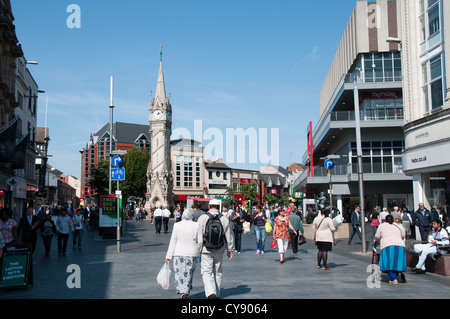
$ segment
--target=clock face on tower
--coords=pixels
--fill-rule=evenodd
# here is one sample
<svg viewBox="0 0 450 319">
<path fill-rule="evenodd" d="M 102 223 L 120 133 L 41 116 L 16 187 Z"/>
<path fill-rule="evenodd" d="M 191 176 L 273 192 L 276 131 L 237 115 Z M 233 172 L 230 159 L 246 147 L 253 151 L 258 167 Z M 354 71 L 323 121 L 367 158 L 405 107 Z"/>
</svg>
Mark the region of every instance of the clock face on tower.
<svg viewBox="0 0 450 319">
<path fill-rule="evenodd" d="M 153 113 L 153 115 L 154 119 L 158 120 L 162 118 L 162 112 L 159 110 L 155 110 Z"/>
</svg>

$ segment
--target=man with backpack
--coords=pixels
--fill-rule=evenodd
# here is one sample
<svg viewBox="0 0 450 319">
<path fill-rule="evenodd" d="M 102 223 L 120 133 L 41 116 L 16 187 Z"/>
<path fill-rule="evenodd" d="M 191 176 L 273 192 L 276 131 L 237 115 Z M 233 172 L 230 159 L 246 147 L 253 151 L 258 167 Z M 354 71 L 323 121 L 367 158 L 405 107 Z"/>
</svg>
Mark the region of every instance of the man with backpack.
<svg viewBox="0 0 450 319">
<path fill-rule="evenodd" d="M 223 255 L 226 250 L 228 259 L 231 259 L 233 255 L 233 242 L 228 218 L 220 213 L 220 201 L 215 199 L 214 199 L 209 202 L 209 209 L 207 213 L 201 215 L 197 221 L 202 229 L 203 237 L 203 243 L 201 263 L 201 272 L 205 290 L 205 293 L 208 299 L 215 299 L 219 297 L 222 278 L 222 265 Z"/>
</svg>

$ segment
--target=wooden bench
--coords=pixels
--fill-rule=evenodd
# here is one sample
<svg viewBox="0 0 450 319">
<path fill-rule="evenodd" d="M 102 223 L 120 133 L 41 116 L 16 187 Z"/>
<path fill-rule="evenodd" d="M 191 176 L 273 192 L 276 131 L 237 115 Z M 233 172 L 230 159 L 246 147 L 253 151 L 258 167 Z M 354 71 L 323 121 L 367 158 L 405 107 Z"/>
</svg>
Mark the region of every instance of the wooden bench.
<svg viewBox="0 0 450 319">
<path fill-rule="evenodd" d="M 437 274 L 445 276 L 450 276 L 450 246 L 441 246 L 436 250 L 438 251 L 436 254 L 430 255 L 426 258 L 425 265 L 426 271 Z M 406 256 L 407 266 L 413 268 L 417 265 L 418 259 L 419 254 L 414 252 L 413 250 L 406 251 Z M 410 244 L 412 248 L 415 243 Z M 415 242 L 420 243 L 422 242 Z"/>
</svg>

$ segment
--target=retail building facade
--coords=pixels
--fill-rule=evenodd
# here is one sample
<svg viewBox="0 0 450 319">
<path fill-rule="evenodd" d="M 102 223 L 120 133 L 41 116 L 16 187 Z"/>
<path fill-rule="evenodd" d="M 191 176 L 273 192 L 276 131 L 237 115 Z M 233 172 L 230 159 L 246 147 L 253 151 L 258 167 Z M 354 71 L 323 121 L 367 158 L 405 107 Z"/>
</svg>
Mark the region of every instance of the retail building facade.
<svg viewBox="0 0 450 319">
<path fill-rule="evenodd" d="M 405 118 L 404 132 L 405 136 L 405 150 L 403 156 L 403 166 L 406 173 L 413 178 L 414 205 L 416 209 L 421 201 L 428 209 L 443 207 L 448 211 L 450 200 L 450 105 L 449 94 L 450 88 L 447 77 L 450 72 L 449 56 L 450 52 L 450 2 L 441 0 L 402 0 L 402 33 L 399 39 L 399 44 L 402 50 L 402 57 L 405 68 L 403 73 L 404 81 L 403 90 L 404 94 Z"/>
</svg>

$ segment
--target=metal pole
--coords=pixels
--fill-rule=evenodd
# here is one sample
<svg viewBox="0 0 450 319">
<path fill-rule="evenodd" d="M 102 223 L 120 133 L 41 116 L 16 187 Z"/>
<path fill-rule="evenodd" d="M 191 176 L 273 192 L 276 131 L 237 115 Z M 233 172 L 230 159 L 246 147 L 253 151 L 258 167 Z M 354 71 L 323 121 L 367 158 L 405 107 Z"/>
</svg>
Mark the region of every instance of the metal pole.
<svg viewBox="0 0 450 319">
<path fill-rule="evenodd" d="M 365 253 L 367 252 L 366 242 L 365 227 L 364 195 L 363 180 L 362 152 L 361 139 L 360 116 L 359 93 L 358 89 L 356 86 L 354 89 L 355 118 L 356 138 L 357 149 L 358 167 L 359 194 L 360 200 L 360 221 L 361 225 L 362 247 L 362 252 Z"/>
<path fill-rule="evenodd" d="M 331 169 L 329 169 L 328 172 L 330 177 L 329 180 L 329 188 L 330 196 L 329 194 L 330 200 L 330 214 L 333 214 L 332 199 L 332 179 L 331 174 L 332 176 Z"/>
<path fill-rule="evenodd" d="M 117 209 L 117 252 L 119 252 L 121 251 L 121 247 L 120 224 L 120 204 L 121 192 L 119 189 L 119 181 L 117 181 L 117 189 L 115 193 L 116 193 Z"/>
<path fill-rule="evenodd" d="M 111 158 L 112 148 L 112 135 L 113 115 L 113 107 L 114 109 L 113 102 L 113 76 L 111 76 L 110 79 L 110 112 L 109 131 L 109 194 L 112 194 L 111 175 L 111 162 L 112 156 Z"/>
</svg>

